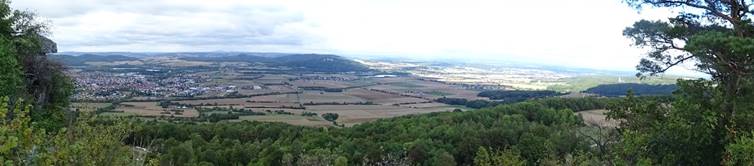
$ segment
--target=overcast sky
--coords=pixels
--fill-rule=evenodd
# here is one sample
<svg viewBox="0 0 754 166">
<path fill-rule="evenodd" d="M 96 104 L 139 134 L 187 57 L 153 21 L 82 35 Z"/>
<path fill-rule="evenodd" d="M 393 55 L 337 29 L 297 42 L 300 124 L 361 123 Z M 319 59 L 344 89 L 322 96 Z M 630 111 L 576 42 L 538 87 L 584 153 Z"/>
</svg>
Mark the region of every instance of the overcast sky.
<svg viewBox="0 0 754 166">
<path fill-rule="evenodd" d="M 664 10 L 644 10 L 639 13 L 617 0 L 495 0 L 484 1 L 470 0 L 442 1 L 437 0 L 254 0 L 16 0 L 11 4 L 14 8 L 35 11 L 42 19 L 51 23 L 52 39 L 57 42 L 60 51 L 129 51 L 133 52 L 178 51 L 236 51 L 269 52 L 330 53 L 349 55 L 387 55 L 426 59 L 434 58 L 453 59 L 465 59 L 477 61 L 519 61 L 580 67 L 620 70 L 633 70 L 644 51 L 630 46 L 629 40 L 622 36 L 622 29 L 641 19 L 666 19 L 671 13 Z"/>
</svg>

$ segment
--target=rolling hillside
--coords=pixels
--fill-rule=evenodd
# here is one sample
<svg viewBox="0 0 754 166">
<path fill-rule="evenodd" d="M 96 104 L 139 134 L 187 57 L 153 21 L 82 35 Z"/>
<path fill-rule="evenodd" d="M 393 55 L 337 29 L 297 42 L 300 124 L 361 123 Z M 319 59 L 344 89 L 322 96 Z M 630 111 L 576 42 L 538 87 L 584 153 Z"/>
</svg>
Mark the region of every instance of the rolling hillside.
<svg viewBox="0 0 754 166">
<path fill-rule="evenodd" d="M 183 60 L 213 62 L 238 62 L 261 63 L 276 66 L 285 66 L 297 69 L 319 72 L 352 72 L 369 71 L 369 68 L 359 63 L 336 55 L 318 54 L 291 54 L 272 57 L 266 56 L 259 56 L 251 54 L 242 53 L 234 56 L 212 57 L 199 56 L 197 57 L 182 57 Z"/>
<path fill-rule="evenodd" d="M 47 57 L 53 61 L 59 62 L 65 65 L 72 66 L 80 66 L 87 65 L 86 62 L 107 62 L 126 61 L 130 61 L 139 60 L 138 58 L 120 55 L 106 55 L 88 54 L 84 54 L 76 56 L 64 54 L 58 55 L 52 55 Z"/>
</svg>

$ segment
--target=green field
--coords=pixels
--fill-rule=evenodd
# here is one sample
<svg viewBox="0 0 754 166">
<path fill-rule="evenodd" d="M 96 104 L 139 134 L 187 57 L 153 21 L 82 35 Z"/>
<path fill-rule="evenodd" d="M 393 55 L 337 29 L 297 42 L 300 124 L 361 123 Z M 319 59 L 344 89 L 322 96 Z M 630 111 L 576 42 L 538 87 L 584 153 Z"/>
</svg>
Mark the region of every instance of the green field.
<svg viewBox="0 0 754 166">
<path fill-rule="evenodd" d="M 423 87 L 423 86 L 410 83 L 402 82 L 395 82 L 393 83 L 388 84 L 391 85 L 400 87 L 411 88 L 416 88 Z"/>
<path fill-rule="evenodd" d="M 648 77 L 644 79 L 640 79 L 636 77 L 632 76 L 579 76 L 575 77 L 571 77 L 558 80 L 563 83 L 561 84 L 548 86 L 547 90 L 552 90 L 562 92 L 578 92 L 583 91 L 589 88 L 604 84 L 629 83 L 657 84 L 675 84 L 678 79 L 682 79 L 682 77 L 673 76 L 653 77 Z"/>
</svg>

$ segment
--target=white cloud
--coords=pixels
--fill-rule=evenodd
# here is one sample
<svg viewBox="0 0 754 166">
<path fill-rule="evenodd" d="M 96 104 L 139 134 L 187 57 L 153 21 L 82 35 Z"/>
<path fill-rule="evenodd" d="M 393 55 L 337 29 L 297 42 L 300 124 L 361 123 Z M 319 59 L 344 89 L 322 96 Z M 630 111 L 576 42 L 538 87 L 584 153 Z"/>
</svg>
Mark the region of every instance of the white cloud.
<svg viewBox="0 0 754 166">
<path fill-rule="evenodd" d="M 641 15 L 618 0 L 557 0 L 535 1 L 469 0 L 315 0 L 298 1 L 292 0 L 257 0 L 253 1 L 235 0 L 138 0 L 126 1 L 104 0 L 23 0 L 12 3 L 15 8 L 31 9 L 53 22 L 53 39 L 57 41 L 62 51 L 247 51 L 313 52 L 336 53 L 356 55 L 369 54 L 408 56 L 416 58 L 456 58 L 501 61 L 521 61 L 580 67 L 629 70 L 635 66 L 644 52 L 629 45 L 631 43 L 622 34 L 623 29 L 639 19 L 665 19 L 671 12 L 660 10 L 644 10 Z"/>
</svg>

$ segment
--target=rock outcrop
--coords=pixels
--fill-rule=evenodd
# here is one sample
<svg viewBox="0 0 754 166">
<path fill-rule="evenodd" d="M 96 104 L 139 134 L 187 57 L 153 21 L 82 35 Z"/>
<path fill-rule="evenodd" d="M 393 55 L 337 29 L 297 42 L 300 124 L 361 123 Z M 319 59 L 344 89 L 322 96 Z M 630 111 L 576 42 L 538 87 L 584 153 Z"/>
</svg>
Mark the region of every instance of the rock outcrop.
<svg viewBox="0 0 754 166">
<path fill-rule="evenodd" d="M 39 37 L 39 41 L 42 47 L 41 51 L 42 51 L 43 54 L 53 53 L 57 53 L 57 45 L 55 42 L 48 38 L 40 35 Z"/>
</svg>

